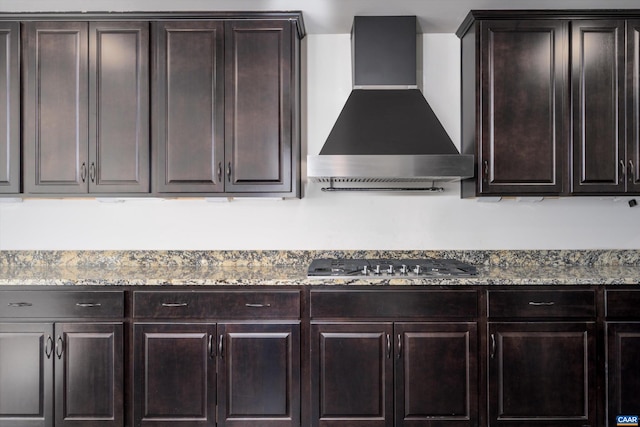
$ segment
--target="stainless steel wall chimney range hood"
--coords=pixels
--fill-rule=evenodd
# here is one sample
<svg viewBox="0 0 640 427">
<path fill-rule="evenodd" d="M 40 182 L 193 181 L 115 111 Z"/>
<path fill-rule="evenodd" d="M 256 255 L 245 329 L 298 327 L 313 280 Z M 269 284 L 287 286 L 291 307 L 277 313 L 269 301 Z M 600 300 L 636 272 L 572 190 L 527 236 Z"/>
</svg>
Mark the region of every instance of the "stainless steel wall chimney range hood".
<svg viewBox="0 0 640 427">
<path fill-rule="evenodd" d="M 456 181 L 474 176 L 474 156 L 460 154 L 424 97 L 417 83 L 421 81 L 421 46 L 416 16 L 355 16 L 351 36 L 352 47 L 353 89 L 319 155 L 309 155 L 307 159 L 307 175 L 312 182 L 329 182 L 331 186 L 324 190 L 353 190 L 365 188 L 333 188 L 334 182 L 392 182 L 397 183 L 447 181 Z M 417 188 L 407 187 L 402 190 L 411 190 Z M 367 188 L 377 190 L 391 188 Z"/>
</svg>

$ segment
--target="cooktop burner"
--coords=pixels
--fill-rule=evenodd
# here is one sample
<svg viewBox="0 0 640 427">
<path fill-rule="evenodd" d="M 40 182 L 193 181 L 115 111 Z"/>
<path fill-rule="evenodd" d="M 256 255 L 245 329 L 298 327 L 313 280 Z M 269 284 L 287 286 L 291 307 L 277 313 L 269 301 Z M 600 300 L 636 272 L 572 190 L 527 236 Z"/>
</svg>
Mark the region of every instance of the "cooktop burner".
<svg viewBox="0 0 640 427">
<path fill-rule="evenodd" d="M 367 277 L 405 277 L 412 278 L 447 276 L 472 276 L 477 274 L 476 267 L 451 259 L 322 259 L 316 259 L 309 265 L 307 276 L 311 278 L 333 278 L 346 277 L 350 278 Z"/>
</svg>

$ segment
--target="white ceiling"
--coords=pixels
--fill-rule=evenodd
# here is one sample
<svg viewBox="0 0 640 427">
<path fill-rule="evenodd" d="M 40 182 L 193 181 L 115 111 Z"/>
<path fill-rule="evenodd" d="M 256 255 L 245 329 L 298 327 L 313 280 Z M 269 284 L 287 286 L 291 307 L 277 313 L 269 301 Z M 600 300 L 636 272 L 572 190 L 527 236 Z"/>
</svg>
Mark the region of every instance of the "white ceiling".
<svg viewBox="0 0 640 427">
<path fill-rule="evenodd" d="M 475 9 L 640 9 L 640 0 L 89 0 L 0 0 L 0 12 L 35 11 L 164 11 L 257 10 L 299 10 L 303 12 L 307 33 L 315 34 L 349 33 L 354 15 L 417 15 L 424 33 L 454 33 L 470 10 Z"/>
</svg>

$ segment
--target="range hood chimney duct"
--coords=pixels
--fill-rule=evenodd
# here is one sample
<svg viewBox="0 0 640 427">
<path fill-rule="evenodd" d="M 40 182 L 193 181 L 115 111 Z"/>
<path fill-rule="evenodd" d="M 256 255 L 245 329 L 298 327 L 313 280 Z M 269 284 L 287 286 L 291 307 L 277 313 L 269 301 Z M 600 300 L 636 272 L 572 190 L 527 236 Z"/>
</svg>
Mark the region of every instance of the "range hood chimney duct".
<svg viewBox="0 0 640 427">
<path fill-rule="evenodd" d="M 415 182 L 456 181 L 474 176 L 474 156 L 460 154 L 424 97 L 419 87 L 422 79 L 421 64 L 422 40 L 415 16 L 355 16 L 352 30 L 353 89 L 319 155 L 309 155 L 307 161 L 308 178 L 314 182 L 329 182 L 334 191 L 333 182 Z"/>
</svg>

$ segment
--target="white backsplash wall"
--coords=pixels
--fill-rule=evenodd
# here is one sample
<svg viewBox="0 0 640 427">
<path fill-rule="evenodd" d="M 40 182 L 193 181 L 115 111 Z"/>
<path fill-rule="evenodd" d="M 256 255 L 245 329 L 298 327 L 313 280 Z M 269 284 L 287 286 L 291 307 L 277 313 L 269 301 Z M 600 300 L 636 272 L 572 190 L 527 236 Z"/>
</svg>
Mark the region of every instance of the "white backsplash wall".
<svg viewBox="0 0 640 427">
<path fill-rule="evenodd" d="M 93 199 L 38 200 L 28 199 L 21 203 L 0 203 L 0 249 L 59 250 L 155 249 L 198 250 L 234 249 L 635 249 L 640 249 L 640 208 L 628 208 L 627 200 L 592 198 L 550 199 L 535 203 L 507 200 L 497 203 L 483 203 L 459 198 L 459 184 L 447 184 L 444 194 L 329 194 L 320 191 L 321 184 L 305 184 L 305 197 L 300 200 L 241 200 L 213 202 L 202 199 L 168 200 L 147 199 L 129 200 L 123 203 L 107 203 Z M 335 35 L 308 35 L 303 43 L 306 73 L 303 82 L 303 153 L 318 154 L 351 89 L 350 39 L 348 34 Z M 459 41 L 454 34 L 426 34 L 424 38 L 424 92 L 432 107 L 456 144 L 460 141 Z"/>
</svg>

